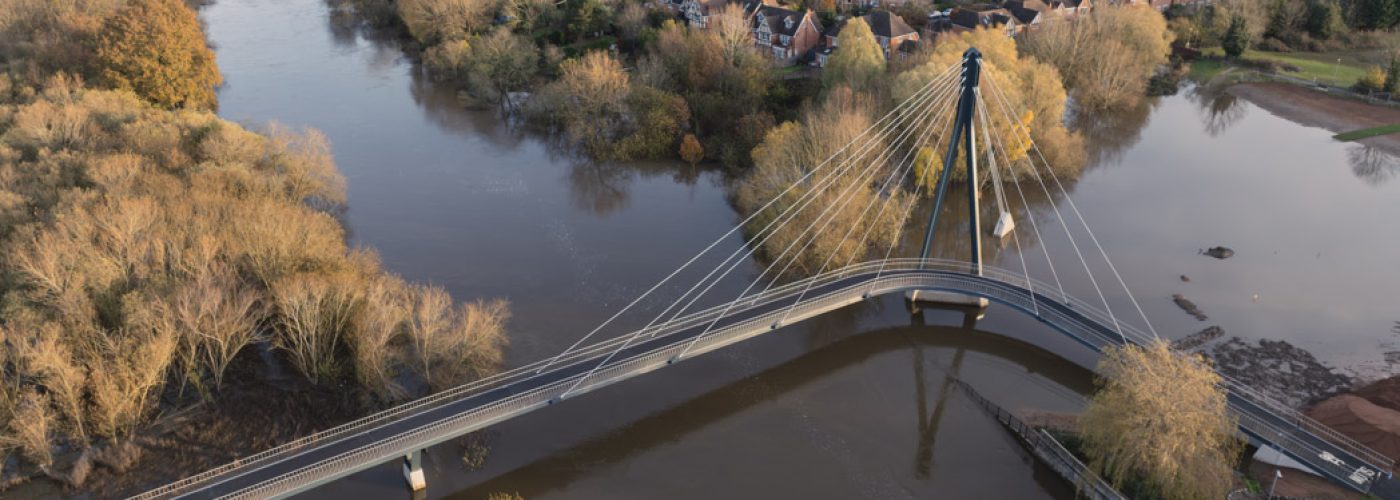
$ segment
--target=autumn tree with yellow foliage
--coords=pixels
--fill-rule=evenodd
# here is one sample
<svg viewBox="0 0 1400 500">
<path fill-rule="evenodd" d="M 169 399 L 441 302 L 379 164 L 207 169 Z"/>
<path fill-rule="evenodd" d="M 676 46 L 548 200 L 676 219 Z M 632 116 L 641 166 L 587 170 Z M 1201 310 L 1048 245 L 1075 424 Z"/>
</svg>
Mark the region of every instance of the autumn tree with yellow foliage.
<svg viewBox="0 0 1400 500">
<path fill-rule="evenodd" d="M 989 147 L 996 145 L 996 163 L 1009 167 L 1010 179 L 1019 179 L 1030 174 L 1029 160 L 1041 166 L 1041 158 L 1060 175 L 1076 175 L 1083 162 L 1083 142 L 1081 137 L 1065 128 L 1061 118 L 1064 114 L 1067 96 L 1056 68 L 1019 54 L 1014 41 L 999 30 L 979 29 L 973 31 L 941 36 L 924 62 L 897 76 L 892 85 L 892 96 L 897 103 L 913 95 L 952 66 L 962 64 L 964 53 L 974 46 L 982 53 L 982 67 L 979 97 L 986 107 L 977 111 L 975 120 L 980 134 L 984 117 L 996 139 L 978 140 L 976 153 L 983 165 L 991 159 Z M 915 171 L 915 182 L 932 185 L 943 167 L 942 163 L 951 127 L 943 128 L 924 145 L 930 151 L 920 155 L 921 168 Z M 951 123 L 957 108 L 952 105 L 929 111 L 927 119 L 940 123 Z M 965 169 L 953 169 L 951 174 L 955 180 L 965 178 Z M 1032 143 L 1038 147 L 1038 152 L 1032 150 Z"/>
<path fill-rule="evenodd" d="M 1067 22 L 1046 23 L 1042 28 L 1028 33 L 1023 44 L 1024 50 L 1036 58 L 1056 67 L 1064 77 L 1066 85 L 1073 91 L 1078 104 L 1090 109 L 1111 109 L 1131 105 L 1146 95 L 1148 81 L 1160 67 L 1168 63 L 1174 36 L 1162 14 L 1144 5 L 1132 6 L 1100 6 L 1090 15 Z"/>
<path fill-rule="evenodd" d="M 1135 477 L 1167 499 L 1225 498 L 1232 483 L 1232 468 L 1243 446 L 1235 436 L 1236 424 L 1228 409 L 1227 397 L 1218 374 L 1198 355 L 1185 355 L 1174 352 L 1164 340 L 1146 345 L 1107 349 L 1098 364 L 1099 389 L 1078 422 L 1079 431 L 1092 466 L 1119 487 Z"/>
<path fill-rule="evenodd" d="M 214 89 L 223 82 L 213 53 L 208 46 L 194 12 L 182 0 L 132 0 L 106 21 L 97 42 L 96 51 L 99 68 L 99 77 L 107 86 L 131 91 L 162 108 L 171 109 L 181 108 L 212 109 L 218 105 Z"/>
</svg>

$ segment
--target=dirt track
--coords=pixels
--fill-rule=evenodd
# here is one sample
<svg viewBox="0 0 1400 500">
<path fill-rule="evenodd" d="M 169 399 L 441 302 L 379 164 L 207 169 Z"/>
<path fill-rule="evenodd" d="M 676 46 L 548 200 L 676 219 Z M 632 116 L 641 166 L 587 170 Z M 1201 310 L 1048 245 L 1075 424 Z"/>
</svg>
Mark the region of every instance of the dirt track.
<svg viewBox="0 0 1400 500">
<path fill-rule="evenodd" d="M 1284 83 L 1248 83 L 1231 86 L 1228 91 L 1253 103 L 1276 115 L 1307 126 L 1323 128 L 1335 133 L 1339 133 L 1391 124 L 1400 123 L 1400 108 L 1367 104 L 1362 102 L 1330 96 L 1322 92 Z M 1393 155 L 1400 156 L 1400 133 L 1365 139 L 1357 142 L 1383 150 Z"/>
</svg>

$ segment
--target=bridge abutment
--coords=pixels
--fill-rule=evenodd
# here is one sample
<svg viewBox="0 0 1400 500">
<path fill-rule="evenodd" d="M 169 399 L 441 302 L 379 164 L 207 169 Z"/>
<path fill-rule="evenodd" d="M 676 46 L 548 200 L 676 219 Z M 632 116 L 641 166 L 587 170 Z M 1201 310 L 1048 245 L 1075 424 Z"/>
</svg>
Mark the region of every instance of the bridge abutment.
<svg viewBox="0 0 1400 500">
<path fill-rule="evenodd" d="M 415 450 L 405 456 L 403 465 L 404 475 L 407 483 L 411 491 L 416 495 L 426 490 L 426 479 L 425 474 L 422 468 L 422 460 L 423 450 Z"/>
</svg>

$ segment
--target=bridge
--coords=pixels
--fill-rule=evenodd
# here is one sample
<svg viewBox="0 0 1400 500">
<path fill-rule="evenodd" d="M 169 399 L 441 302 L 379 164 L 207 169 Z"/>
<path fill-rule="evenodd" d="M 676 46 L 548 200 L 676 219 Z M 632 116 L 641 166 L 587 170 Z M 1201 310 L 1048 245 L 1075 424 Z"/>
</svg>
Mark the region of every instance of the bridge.
<svg viewBox="0 0 1400 500">
<path fill-rule="evenodd" d="M 1020 271 L 981 263 L 978 164 L 988 162 L 1002 217 L 995 232 L 1020 244 L 1006 208 L 1001 176 L 1016 178 L 1010 157 L 986 120 L 990 112 L 979 88 L 981 57 L 973 48 L 959 65 L 934 79 L 842 149 L 827 162 L 813 168 L 746 221 L 699 253 L 704 255 L 793 190 L 806 188 L 796 202 L 772 217 L 748 244 L 732 253 L 646 325 L 605 340 L 586 342 L 610 323 L 679 274 L 679 269 L 558 355 L 422 398 L 153 489 L 133 498 L 277 498 L 290 496 L 384 463 L 403 460 L 405 474 L 415 489 L 422 485 L 421 450 L 505 420 L 765 334 L 818 315 L 889 294 L 904 294 L 913 304 L 932 295 L 979 306 L 987 301 L 1028 315 L 1095 353 L 1114 346 L 1149 344 L 1158 338 L 1144 314 L 1145 330 L 1113 312 L 1077 243 L 1070 239 L 1103 307 L 1068 295 L 1052 265 L 1050 283 L 1031 276 L 1022 253 Z M 809 205 L 828 213 L 839 208 L 854 186 L 879 184 L 872 179 L 900 153 L 905 154 L 880 187 L 883 192 L 914 169 L 912 144 L 947 145 L 947 152 L 921 254 L 918 258 L 892 257 L 893 245 L 882 258 L 836 267 L 832 256 L 812 276 L 784 282 L 764 278 L 782 262 L 784 267 L 772 275 L 781 277 L 793 262 L 786 258 L 812 231 L 827 232 L 835 216 L 817 217 L 738 297 L 703 310 L 686 311 Z M 1312 420 L 1296 410 L 1223 374 L 1221 382 L 1241 434 L 1254 444 L 1274 448 L 1318 474 L 1357 491 L 1400 499 L 1391 459 Z M 929 257 L 933 233 L 960 147 L 980 154 L 962 154 L 969 186 L 971 259 L 967 261 Z M 958 99 L 952 133 L 930 143 L 935 120 L 924 119 L 932 109 L 945 109 L 954 96 Z M 813 204 L 816 194 L 830 189 L 843 191 L 834 204 Z M 844 183 L 838 181 L 854 166 L 869 160 L 869 166 Z M 857 224 L 843 229 L 847 238 L 864 228 L 863 245 L 872 226 Z M 1131 300 L 1131 292 L 1103 253 L 1104 260 Z M 979 151 L 977 125 L 991 140 Z M 1026 174 L 1047 185 L 1037 169 Z M 878 200 L 871 200 L 862 217 L 875 207 Z M 1034 232 L 1040 231 L 1033 216 L 1029 220 Z M 697 263 L 700 254 L 680 267 Z"/>
</svg>

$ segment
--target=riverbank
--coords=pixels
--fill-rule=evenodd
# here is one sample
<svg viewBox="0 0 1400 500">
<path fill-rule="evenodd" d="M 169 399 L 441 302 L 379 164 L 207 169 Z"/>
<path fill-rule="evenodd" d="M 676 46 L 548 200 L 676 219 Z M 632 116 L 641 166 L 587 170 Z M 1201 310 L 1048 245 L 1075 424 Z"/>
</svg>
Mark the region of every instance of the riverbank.
<svg viewBox="0 0 1400 500">
<path fill-rule="evenodd" d="M 1305 126 L 1323 128 L 1336 133 L 1340 133 L 1400 123 L 1400 109 L 1384 106 L 1376 106 L 1353 100 L 1335 97 L 1303 87 L 1281 83 L 1243 83 L 1229 87 L 1228 92 L 1245 99 L 1274 114 Z M 1378 149 L 1400 157 L 1400 135 L 1393 134 L 1366 138 L 1355 142 Z"/>
</svg>

